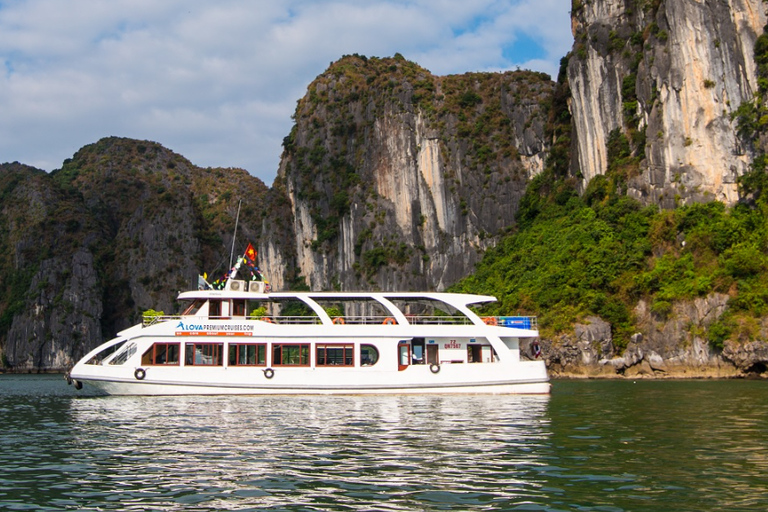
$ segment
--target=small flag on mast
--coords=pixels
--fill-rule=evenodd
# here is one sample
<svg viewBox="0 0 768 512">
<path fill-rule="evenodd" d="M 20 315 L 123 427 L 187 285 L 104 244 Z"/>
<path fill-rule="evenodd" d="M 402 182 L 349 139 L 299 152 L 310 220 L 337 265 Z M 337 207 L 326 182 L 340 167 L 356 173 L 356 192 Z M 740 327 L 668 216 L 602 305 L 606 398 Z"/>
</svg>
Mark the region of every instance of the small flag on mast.
<svg viewBox="0 0 768 512">
<path fill-rule="evenodd" d="M 255 262 L 257 256 L 257 252 L 254 248 L 251 243 L 249 243 L 246 249 L 245 254 L 246 258 L 250 260 Z"/>
</svg>

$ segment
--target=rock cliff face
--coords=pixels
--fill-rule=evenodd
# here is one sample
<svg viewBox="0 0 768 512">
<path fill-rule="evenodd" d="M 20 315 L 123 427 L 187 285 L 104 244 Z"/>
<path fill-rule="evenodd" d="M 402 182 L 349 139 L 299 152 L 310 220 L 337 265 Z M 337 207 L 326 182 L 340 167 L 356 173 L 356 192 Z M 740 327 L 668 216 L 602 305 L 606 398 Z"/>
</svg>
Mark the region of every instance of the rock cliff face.
<svg viewBox="0 0 768 512">
<path fill-rule="evenodd" d="M 67 200 L 67 194 L 61 191 L 44 172 L 16 164 L 4 164 L 0 170 L 4 184 L 0 214 L 1 261 L 3 291 L 0 329 L 5 335 L 3 363 L 24 368 L 57 368 L 65 366 L 73 355 L 81 354 L 84 346 L 101 336 L 100 320 L 102 311 L 101 297 L 95 286 L 97 278 L 92 254 L 75 241 L 74 233 L 81 229 L 92 230 L 93 226 L 81 205 Z M 82 242 L 90 243 L 94 240 L 87 236 Z"/>
<path fill-rule="evenodd" d="M 617 129 L 631 141 L 634 153 L 642 160 L 629 174 L 628 194 L 645 202 L 668 208 L 685 203 L 718 200 L 731 204 L 738 199 L 736 178 L 746 171 L 753 156 L 738 140 L 730 116 L 742 102 L 750 101 L 757 90 L 757 79 L 753 55 L 755 41 L 766 23 L 765 6 L 763 0 L 573 0 L 572 21 L 575 45 L 569 61 L 568 74 L 572 91 L 572 113 L 577 137 L 578 161 L 573 164 L 585 183 L 609 170 L 609 137 Z"/>
<path fill-rule="evenodd" d="M 713 351 L 704 335 L 706 329 L 722 315 L 728 302 L 728 295 L 715 294 L 688 302 L 677 303 L 667 317 L 662 318 L 652 314 L 644 301 L 639 302 L 635 312 L 638 319 L 638 330 L 625 350 L 619 356 L 614 349 L 610 325 L 596 317 L 587 318 L 585 323 L 575 325 L 574 334 L 564 336 L 557 340 L 543 340 L 543 355 L 554 375 L 609 376 L 613 375 L 671 377 L 700 376 L 705 375 L 722 377 L 764 372 L 768 344 L 758 342 L 751 344 L 746 351 L 735 343 L 721 353 Z"/>
<path fill-rule="evenodd" d="M 348 55 L 337 62 L 311 84 L 295 113 L 296 125 L 284 144 L 285 150 L 276 183 L 283 192 L 292 212 L 293 245 L 281 244 L 282 236 L 267 218 L 261 252 L 272 270 L 293 259 L 311 289 L 442 289 L 468 274 L 484 249 L 514 222 L 514 215 L 529 179 L 541 171 L 548 146 L 544 133 L 546 112 L 542 106 L 554 88 L 547 76 L 524 72 L 437 77 L 400 57 L 380 60 Z M 281 287 L 287 277 L 272 274 L 274 282 Z"/>
<path fill-rule="evenodd" d="M 228 265 L 228 252 L 239 198 L 243 212 L 239 232 L 243 247 L 248 239 L 257 240 L 266 186 L 243 170 L 201 169 L 153 142 L 108 138 L 82 149 L 59 170 L 50 174 L 18 164 L 3 164 L 0 169 L 3 184 L 0 214 L 0 278 L 4 288 L 0 297 L 0 345 L 3 355 L 3 366 L 17 370 L 66 369 L 89 350 L 118 331 L 137 322 L 142 312 L 150 308 L 176 313 L 175 298 L 179 290 L 189 289 L 203 270 L 226 272 Z"/>
</svg>

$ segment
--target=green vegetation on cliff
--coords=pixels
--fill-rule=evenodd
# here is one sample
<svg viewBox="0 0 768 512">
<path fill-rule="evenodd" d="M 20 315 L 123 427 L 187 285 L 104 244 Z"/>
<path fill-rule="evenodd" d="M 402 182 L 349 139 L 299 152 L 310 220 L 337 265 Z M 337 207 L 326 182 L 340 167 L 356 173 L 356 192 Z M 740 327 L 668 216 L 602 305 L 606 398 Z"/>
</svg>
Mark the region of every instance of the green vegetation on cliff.
<svg viewBox="0 0 768 512">
<path fill-rule="evenodd" d="M 474 274 L 453 288 L 458 291 L 496 295 L 500 299 L 488 311 L 503 314 L 522 312 L 539 315 L 544 334 L 551 335 L 569 330 L 574 323 L 589 315 L 598 315 L 612 324 L 615 345 L 625 347 L 635 329 L 633 311 L 639 300 L 647 300 L 654 314 L 662 317 L 671 314 L 673 302 L 718 293 L 731 295 L 726 315 L 708 330 L 707 337 L 716 348 L 728 337 L 747 339 L 756 334 L 755 318 L 768 314 L 768 282 L 764 277 L 768 264 L 768 204 L 762 201 L 754 207 L 739 205 L 729 210 L 721 203 L 698 204 L 669 211 L 659 211 L 654 207 L 642 208 L 635 200 L 615 194 L 579 197 L 563 185 L 547 197 L 546 204 L 527 228 L 505 238 L 497 247 L 488 251 Z M 529 194 L 538 194 L 542 183 L 552 177 L 545 174 L 533 181 Z"/>
</svg>

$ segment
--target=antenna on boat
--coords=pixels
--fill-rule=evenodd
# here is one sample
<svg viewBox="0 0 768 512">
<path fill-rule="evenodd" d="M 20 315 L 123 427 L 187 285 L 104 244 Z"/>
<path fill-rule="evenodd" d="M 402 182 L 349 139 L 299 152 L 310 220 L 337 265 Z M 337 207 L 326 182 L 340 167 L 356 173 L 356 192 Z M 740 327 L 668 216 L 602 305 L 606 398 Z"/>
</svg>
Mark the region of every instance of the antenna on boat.
<svg viewBox="0 0 768 512">
<path fill-rule="evenodd" d="M 240 199 L 238 203 L 238 208 L 236 216 L 235 229 L 234 229 L 232 245 L 229 264 L 229 268 L 231 269 L 235 246 L 236 236 L 237 229 L 239 220 L 239 216 L 242 200 Z"/>
</svg>

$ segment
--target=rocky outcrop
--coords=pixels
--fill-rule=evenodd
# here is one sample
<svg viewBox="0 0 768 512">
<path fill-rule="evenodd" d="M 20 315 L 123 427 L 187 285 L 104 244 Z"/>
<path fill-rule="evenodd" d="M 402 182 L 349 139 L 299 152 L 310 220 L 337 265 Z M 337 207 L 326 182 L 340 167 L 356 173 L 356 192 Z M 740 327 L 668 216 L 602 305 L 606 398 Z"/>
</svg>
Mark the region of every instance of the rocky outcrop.
<svg viewBox="0 0 768 512">
<path fill-rule="evenodd" d="M 587 317 L 585 323 L 574 325 L 574 331 L 573 336 L 566 336 L 553 340 L 540 340 L 541 355 L 547 363 L 548 368 L 556 374 L 573 373 L 584 371 L 599 373 L 605 357 L 613 357 L 614 351 L 610 324 L 597 317 Z M 532 348 L 523 346 L 523 354 L 530 358 L 535 358 Z"/>
<path fill-rule="evenodd" d="M 734 366 L 741 372 L 748 375 L 758 374 L 759 375 L 768 375 L 768 319 L 763 319 L 759 326 L 759 335 L 755 337 L 751 337 L 747 339 L 726 340 L 723 347 L 722 354 L 723 359 Z"/>
<path fill-rule="evenodd" d="M 627 193 L 647 203 L 656 203 L 668 209 L 685 203 L 718 200 L 731 204 L 738 199 L 736 178 L 747 171 L 753 155 L 738 140 L 730 116 L 744 101 L 751 101 L 758 87 L 753 54 L 755 41 L 766 23 L 765 3 L 761 0 L 667 0 L 638 2 L 623 0 L 574 2 L 572 21 L 575 45 L 569 61 L 568 72 L 572 93 L 572 115 L 577 136 L 578 162 L 573 165 L 582 174 L 584 187 L 593 177 L 609 171 L 609 136 L 617 128 L 629 139 L 640 162 L 630 176 Z"/>
<path fill-rule="evenodd" d="M 713 349 L 705 334 L 709 326 L 720 318 L 727 306 L 728 295 L 714 294 L 708 297 L 675 303 L 667 317 L 651 313 L 646 302 L 640 301 L 635 312 L 639 330 L 624 349 L 614 346 L 610 325 L 598 317 L 587 317 L 585 324 L 576 324 L 572 335 L 563 336 L 555 340 L 542 340 L 542 355 L 554 375 L 598 377 L 622 376 L 635 377 L 697 377 L 706 376 L 729 377 L 755 373 L 764 373 L 768 367 L 768 345 L 765 341 L 739 342 L 727 341 L 722 351 Z"/>
<path fill-rule="evenodd" d="M 741 371 L 748 374 L 750 373 L 763 374 L 768 370 L 768 342 L 763 340 L 744 343 L 738 343 L 729 340 L 725 345 L 723 352 L 723 357 L 729 361 Z"/>
</svg>

